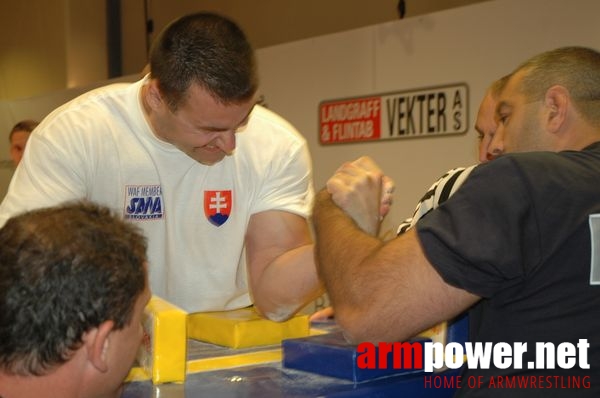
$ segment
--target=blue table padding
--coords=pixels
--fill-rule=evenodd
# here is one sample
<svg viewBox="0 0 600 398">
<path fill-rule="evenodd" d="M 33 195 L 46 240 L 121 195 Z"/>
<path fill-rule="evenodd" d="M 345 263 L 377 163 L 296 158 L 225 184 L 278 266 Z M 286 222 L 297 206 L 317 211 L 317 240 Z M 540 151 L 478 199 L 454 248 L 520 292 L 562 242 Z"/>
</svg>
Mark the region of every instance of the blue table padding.
<svg viewBox="0 0 600 398">
<path fill-rule="evenodd" d="M 412 369 L 394 368 L 393 363 L 394 351 L 387 353 L 387 368 L 363 369 L 357 366 L 357 358 L 359 354 L 356 346 L 347 343 L 339 329 L 333 330 L 326 334 L 282 341 L 283 361 L 283 367 L 359 382 L 394 375 L 417 373 L 424 373 L 420 368 Z M 468 340 L 469 332 L 469 324 L 468 317 L 466 313 L 459 316 L 448 323 L 446 343 L 455 342 L 463 344 Z M 424 344 L 429 339 L 417 338 L 409 341 Z"/>
<path fill-rule="evenodd" d="M 421 367 L 413 369 L 412 364 L 408 369 L 402 368 L 393 368 L 394 351 L 387 352 L 387 367 L 371 369 L 367 368 L 361 369 L 357 364 L 357 358 L 360 354 L 357 350 L 357 346 L 348 344 L 340 331 L 303 338 L 283 340 L 282 344 L 283 358 L 283 367 L 349 380 L 355 382 L 360 382 L 387 376 L 411 373 L 423 373 L 423 344 L 431 340 L 422 338 L 410 340 L 410 344 L 416 343 L 421 345 L 420 361 Z M 379 355 L 379 348 L 375 345 L 378 359 Z"/>
<path fill-rule="evenodd" d="M 468 314 L 469 313 L 465 312 L 449 322 L 448 326 L 447 335 L 447 342 L 456 342 L 462 344 L 464 349 L 465 342 L 469 341 L 469 319 Z"/>
</svg>

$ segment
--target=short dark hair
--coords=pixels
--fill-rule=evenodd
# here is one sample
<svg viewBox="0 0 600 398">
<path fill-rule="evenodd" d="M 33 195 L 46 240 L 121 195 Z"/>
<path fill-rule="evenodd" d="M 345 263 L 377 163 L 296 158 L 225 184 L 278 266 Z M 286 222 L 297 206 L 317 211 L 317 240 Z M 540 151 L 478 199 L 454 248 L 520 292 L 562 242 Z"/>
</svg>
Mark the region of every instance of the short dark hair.
<svg viewBox="0 0 600 398">
<path fill-rule="evenodd" d="M 16 123 L 11 130 L 9 134 L 9 141 L 11 141 L 14 134 L 15 133 L 19 131 L 25 131 L 31 133 L 39 124 L 39 122 L 35 120 L 23 120 L 21 121 Z"/>
<path fill-rule="evenodd" d="M 529 101 L 541 100 L 549 88 L 554 85 L 564 86 L 569 92 L 575 108 L 579 111 L 583 118 L 595 126 L 600 126 L 600 52 L 590 48 L 574 46 L 559 48 L 541 53 L 522 63 L 513 73 L 524 71 L 524 76 L 521 82 L 520 89 Z"/>
<path fill-rule="evenodd" d="M 187 91 L 192 84 L 198 84 L 209 92 L 214 98 L 223 103 L 239 103 L 251 99 L 258 89 L 258 81 L 254 51 L 243 31 L 232 21 L 217 14 L 201 12 L 182 17 L 169 24 L 161 33 L 153 44 L 150 54 L 150 75 L 157 80 L 161 92 L 170 108 L 174 111 L 185 100 Z"/>
<path fill-rule="evenodd" d="M 136 227 L 120 219 L 107 208 L 87 202 L 79 202 L 30 211 L 9 219 L 0 231 L 0 369 L 6 373 L 25 375 L 43 375 L 55 366 L 67 362 L 75 350 L 81 346 L 83 333 L 107 320 L 113 320 L 117 330 L 127 326 L 131 321 L 135 304 L 146 285 L 146 240 Z"/>
</svg>

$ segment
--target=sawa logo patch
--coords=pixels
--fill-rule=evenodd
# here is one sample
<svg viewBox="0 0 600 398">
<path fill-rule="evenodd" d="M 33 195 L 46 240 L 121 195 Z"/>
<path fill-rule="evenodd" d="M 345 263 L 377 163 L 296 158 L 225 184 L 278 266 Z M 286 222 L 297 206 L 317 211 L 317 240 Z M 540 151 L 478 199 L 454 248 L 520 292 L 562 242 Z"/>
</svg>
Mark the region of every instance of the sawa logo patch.
<svg viewBox="0 0 600 398">
<path fill-rule="evenodd" d="M 231 214 L 232 202 L 232 193 L 230 189 L 225 191 L 204 191 L 204 212 L 206 217 L 214 226 L 220 226 L 225 223 Z"/>
<path fill-rule="evenodd" d="M 127 185 L 125 188 L 125 198 L 124 219 L 135 220 L 148 220 L 161 219 L 164 217 L 162 191 L 160 185 Z"/>
</svg>

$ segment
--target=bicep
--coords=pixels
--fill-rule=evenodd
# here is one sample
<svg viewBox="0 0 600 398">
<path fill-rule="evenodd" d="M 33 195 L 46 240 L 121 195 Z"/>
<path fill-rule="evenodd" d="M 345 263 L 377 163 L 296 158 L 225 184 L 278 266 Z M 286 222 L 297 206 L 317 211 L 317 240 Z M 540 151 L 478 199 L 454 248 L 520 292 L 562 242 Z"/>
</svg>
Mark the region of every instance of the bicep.
<svg viewBox="0 0 600 398">
<path fill-rule="evenodd" d="M 248 261 L 248 270 L 251 281 L 256 281 L 262 274 L 265 268 L 279 257 L 292 250 L 311 243 L 311 238 L 307 220 L 303 217 L 296 214 L 285 211 L 275 210 L 269 210 L 258 213 L 251 216 L 246 233 L 246 253 Z"/>
</svg>

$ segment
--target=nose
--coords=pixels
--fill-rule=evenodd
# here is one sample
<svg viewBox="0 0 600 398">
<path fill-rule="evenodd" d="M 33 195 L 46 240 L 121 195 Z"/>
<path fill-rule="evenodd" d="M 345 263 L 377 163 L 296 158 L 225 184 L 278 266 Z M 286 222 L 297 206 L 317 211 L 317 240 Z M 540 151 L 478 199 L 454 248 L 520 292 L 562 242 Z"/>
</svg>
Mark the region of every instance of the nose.
<svg viewBox="0 0 600 398">
<path fill-rule="evenodd" d="M 236 136 L 235 131 L 225 131 L 221 133 L 217 139 L 217 144 L 221 150 L 227 154 L 231 154 L 235 150 L 236 144 Z"/>
<path fill-rule="evenodd" d="M 486 161 L 492 160 L 498 157 L 504 153 L 504 142 L 502 133 L 501 128 L 498 128 L 492 138 L 488 146 L 487 151 Z M 482 154 L 482 151 L 479 152 Z"/>
<path fill-rule="evenodd" d="M 479 162 L 484 163 L 488 161 L 488 150 L 492 137 L 485 134 L 481 140 L 479 144 Z"/>
</svg>

